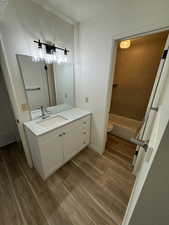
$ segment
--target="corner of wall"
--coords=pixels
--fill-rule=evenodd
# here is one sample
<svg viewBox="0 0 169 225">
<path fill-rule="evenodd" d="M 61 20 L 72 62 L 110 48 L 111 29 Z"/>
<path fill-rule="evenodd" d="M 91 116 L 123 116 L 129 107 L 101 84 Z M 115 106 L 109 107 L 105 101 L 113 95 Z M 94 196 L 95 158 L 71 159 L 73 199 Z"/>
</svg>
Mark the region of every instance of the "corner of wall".
<svg viewBox="0 0 169 225">
<path fill-rule="evenodd" d="M 92 144 L 89 144 L 89 148 L 90 148 L 101 155 L 103 154 L 103 149 L 102 149 L 98 146 L 94 144 L 90 143 Z"/>
</svg>

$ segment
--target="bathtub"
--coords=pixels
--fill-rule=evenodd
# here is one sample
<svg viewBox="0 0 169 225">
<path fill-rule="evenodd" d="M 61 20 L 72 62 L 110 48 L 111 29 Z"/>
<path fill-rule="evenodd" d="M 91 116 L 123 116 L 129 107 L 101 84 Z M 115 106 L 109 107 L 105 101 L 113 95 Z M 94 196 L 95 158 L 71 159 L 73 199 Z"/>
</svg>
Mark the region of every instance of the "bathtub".
<svg viewBox="0 0 169 225">
<path fill-rule="evenodd" d="M 107 132 L 109 132 L 115 135 L 124 139 L 129 140 L 133 137 L 137 136 L 137 134 L 138 134 L 142 124 L 142 121 L 140 121 L 125 117 L 110 113 L 109 115 L 109 119 Z"/>
</svg>

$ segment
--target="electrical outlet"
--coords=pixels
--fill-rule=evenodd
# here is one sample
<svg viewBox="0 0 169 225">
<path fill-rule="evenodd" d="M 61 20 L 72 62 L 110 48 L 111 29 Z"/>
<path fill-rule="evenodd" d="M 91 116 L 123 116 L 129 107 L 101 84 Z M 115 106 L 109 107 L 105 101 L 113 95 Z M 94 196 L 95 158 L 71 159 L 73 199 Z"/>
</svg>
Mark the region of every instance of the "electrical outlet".
<svg viewBox="0 0 169 225">
<path fill-rule="evenodd" d="M 23 112 L 29 111 L 29 107 L 28 104 L 24 103 L 26 104 L 21 104 L 21 108 Z"/>
<path fill-rule="evenodd" d="M 89 98 L 87 97 L 85 97 L 85 103 L 88 103 L 89 102 Z"/>
</svg>

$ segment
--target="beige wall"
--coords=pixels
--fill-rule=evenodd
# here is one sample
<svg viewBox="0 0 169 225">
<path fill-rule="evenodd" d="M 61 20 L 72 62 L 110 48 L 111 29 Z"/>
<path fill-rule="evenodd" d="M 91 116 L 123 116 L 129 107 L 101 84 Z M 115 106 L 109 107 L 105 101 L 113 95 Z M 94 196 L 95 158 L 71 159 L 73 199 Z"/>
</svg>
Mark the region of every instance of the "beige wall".
<svg viewBox="0 0 169 225">
<path fill-rule="evenodd" d="M 163 32 L 156 34 L 150 35 L 140 38 L 132 39 L 131 43 L 131 47 L 127 49 L 121 49 L 118 47 L 115 73 L 114 84 L 117 84 L 117 87 L 113 88 L 110 112 L 116 114 L 138 120 L 143 120 L 144 116 L 155 78 L 162 53 L 164 47 L 168 32 Z"/>
</svg>

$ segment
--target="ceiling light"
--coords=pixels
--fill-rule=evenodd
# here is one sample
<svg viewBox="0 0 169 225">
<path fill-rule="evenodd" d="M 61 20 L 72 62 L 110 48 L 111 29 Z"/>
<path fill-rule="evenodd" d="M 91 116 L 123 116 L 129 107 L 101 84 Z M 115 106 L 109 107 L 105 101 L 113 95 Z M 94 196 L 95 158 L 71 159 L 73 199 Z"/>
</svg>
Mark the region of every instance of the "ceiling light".
<svg viewBox="0 0 169 225">
<path fill-rule="evenodd" d="M 124 40 L 120 42 L 120 48 L 122 49 L 126 49 L 130 47 L 131 45 L 131 40 Z"/>
</svg>

